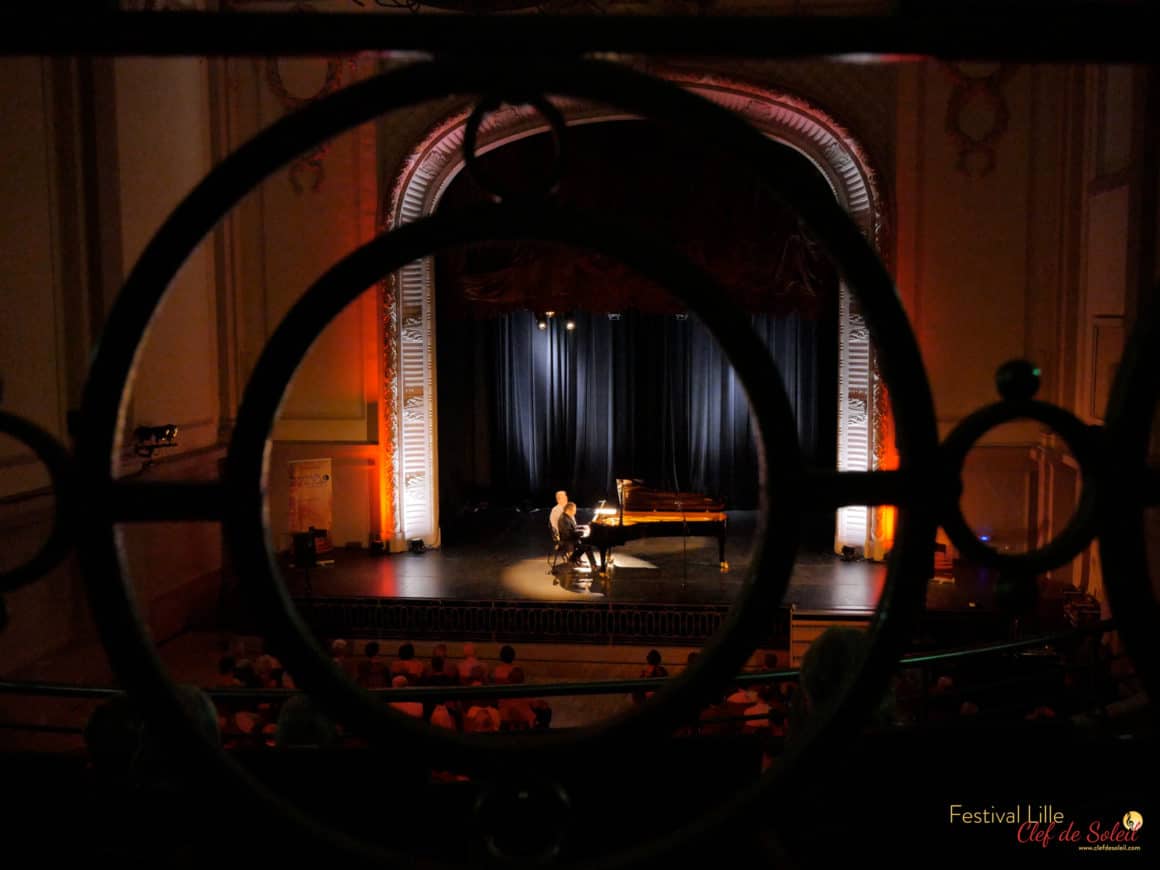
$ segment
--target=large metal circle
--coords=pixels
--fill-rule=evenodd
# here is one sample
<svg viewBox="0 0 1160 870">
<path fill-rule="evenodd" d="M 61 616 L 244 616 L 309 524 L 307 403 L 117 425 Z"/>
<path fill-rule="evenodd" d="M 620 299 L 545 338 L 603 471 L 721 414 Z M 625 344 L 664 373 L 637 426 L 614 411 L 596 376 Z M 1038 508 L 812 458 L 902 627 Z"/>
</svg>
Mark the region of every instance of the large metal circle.
<svg viewBox="0 0 1160 870">
<path fill-rule="evenodd" d="M 533 83 L 544 92 L 603 101 L 672 126 L 684 136 L 721 146 L 786 198 L 835 257 L 879 345 L 879 369 L 893 396 L 901 468 L 924 472 L 935 468 L 937 441 L 933 405 L 916 344 L 885 269 L 865 239 L 834 201 L 815 201 L 766 138 L 734 115 L 670 84 L 607 63 L 545 60 L 535 62 L 418 64 L 354 85 L 277 122 L 225 160 L 180 204 L 146 248 L 113 307 L 83 397 L 82 427 L 77 438 L 78 471 L 88 496 L 98 501 L 110 494 L 126 390 L 148 324 L 180 264 L 212 226 L 258 182 L 297 155 L 384 112 L 461 92 L 511 92 Z M 180 702 L 143 626 L 119 552 L 114 520 L 95 516 L 80 529 L 78 549 L 88 584 L 89 600 L 111 662 L 123 684 L 185 743 L 192 757 L 259 800 L 259 808 L 293 821 L 316 845 L 341 849 L 366 860 L 399 860 L 399 855 L 354 841 L 340 832 L 322 827 L 257 784 L 231 760 L 206 743 L 184 717 Z M 758 787 L 734 796 L 717 811 L 675 833 L 607 858 L 603 864 L 619 866 L 654 855 L 657 848 L 673 848 L 723 821 L 778 784 L 788 772 L 858 724 L 885 687 L 892 667 L 906 643 L 908 628 L 922 605 L 934 534 L 933 510 L 911 503 L 901 508 L 893 553 L 873 635 L 874 644 L 842 706 L 813 729 L 817 740 L 806 740 Z M 713 656 L 688 673 L 699 680 L 721 681 L 731 676 L 722 656 Z M 813 169 L 801 158 L 802 178 Z"/>
<path fill-rule="evenodd" d="M 380 736 L 394 743 L 404 734 L 411 751 L 433 750 L 459 764 L 495 769 L 530 763 L 539 752 L 573 764 L 584 741 L 621 738 L 663 728 L 674 732 L 705 701 L 706 691 L 696 680 L 698 669 L 711 667 L 721 682 L 740 671 L 766 631 L 787 587 L 797 547 L 797 485 L 802 469 L 792 408 L 766 348 L 740 310 L 694 266 L 629 226 L 618 226 L 607 216 L 591 216 L 546 206 L 499 205 L 424 218 L 371 241 L 336 264 L 295 304 L 271 337 L 255 367 L 240 409 L 227 463 L 227 530 L 237 570 L 257 595 L 254 612 L 272 617 L 267 634 L 298 684 L 330 705 L 334 714 L 372 740 Z M 307 630 L 278 574 L 265 527 L 268 443 L 284 393 L 313 341 L 334 318 L 369 287 L 410 262 L 454 245 L 477 241 L 530 239 L 579 245 L 619 259 L 669 289 L 697 315 L 720 344 L 747 393 L 759 435 L 760 497 L 764 509 L 756 540 L 756 563 L 736 600 L 721 636 L 709 642 L 689 676 L 667 682 L 650 704 L 613 718 L 599 727 L 497 739 L 490 735 L 473 739 L 420 723 L 389 708 L 341 674 Z M 770 501 L 767 466 L 776 461 L 783 487 L 776 501 Z M 586 749 L 599 757 L 607 748 L 597 745 Z"/>
</svg>

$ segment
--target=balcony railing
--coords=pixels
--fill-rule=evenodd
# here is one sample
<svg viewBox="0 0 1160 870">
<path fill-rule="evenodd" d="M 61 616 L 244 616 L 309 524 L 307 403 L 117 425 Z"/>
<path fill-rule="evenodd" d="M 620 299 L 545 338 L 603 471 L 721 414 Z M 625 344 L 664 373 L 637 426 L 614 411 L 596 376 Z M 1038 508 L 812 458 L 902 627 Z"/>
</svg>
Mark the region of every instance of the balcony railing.
<svg viewBox="0 0 1160 870">
<path fill-rule="evenodd" d="M 971 414 L 941 443 L 923 360 L 890 276 L 861 233 L 836 203 L 814 201 L 796 184 L 803 166 L 737 117 L 677 87 L 591 55 L 612 52 L 775 58 L 872 53 L 1050 61 L 1150 62 L 1155 50 L 1150 8 L 1068 7 L 1052 14 L 1048 39 L 1039 16 L 968 15 L 863 19 L 689 19 L 505 18 L 69 13 L 36 8 L 0 18 L 0 54 L 287 55 L 362 50 L 422 52 L 432 57 L 345 88 L 271 125 L 213 169 L 168 218 L 134 265 L 110 314 L 86 383 L 73 444 L 66 446 L 27 420 L 0 412 L 0 431 L 28 445 L 48 468 L 58 509 L 52 536 L 32 562 L 0 574 L 3 593 L 36 581 L 75 550 L 88 588 L 90 605 L 118 680 L 189 756 L 220 778 L 223 793 L 242 792 L 294 830 L 339 855 L 388 865 L 406 860 L 391 848 L 353 841 L 290 806 L 207 740 L 189 721 L 140 617 L 114 531 L 119 524 L 155 520 L 222 523 L 233 561 L 269 618 L 266 635 L 298 682 L 357 734 L 406 746 L 408 754 L 506 784 L 565 763 L 599 765 L 607 753 L 677 729 L 718 686 L 792 677 L 788 672 L 737 677 L 783 597 L 797 546 L 796 512 L 854 504 L 895 505 L 899 514 L 886 585 L 869 634 L 873 644 L 838 706 L 816 719 L 757 787 L 729 800 L 698 824 L 608 858 L 620 864 L 677 850 L 759 800 L 775 801 L 810 774 L 811 763 L 858 731 L 893 675 L 922 606 L 936 531 L 942 525 L 959 550 L 1021 584 L 1066 563 L 1097 540 L 1108 596 L 1120 632 L 1150 695 L 1160 697 L 1160 633 L 1145 552 L 1143 511 L 1160 503 L 1160 476 L 1148 463 L 1148 442 L 1160 387 L 1160 330 L 1154 317 L 1140 321 L 1118 368 L 1103 426 L 1089 427 L 1065 409 L 1034 399 L 1038 379 L 1029 363 L 1014 362 L 997 373 L 999 400 Z M 263 458 L 282 391 L 319 330 L 363 290 L 409 262 L 450 244 L 490 239 L 534 239 L 583 245 L 632 266 L 671 291 L 719 340 L 749 395 L 764 456 L 778 456 L 778 471 L 765 471 L 759 484 L 767 505 L 754 567 L 727 620 L 691 669 L 661 685 L 650 703 L 599 728 L 540 735 L 533 741 L 483 741 L 435 731 L 399 716 L 340 676 L 317 647 L 272 568 L 263 520 Z M 440 214 L 393 229 L 338 262 L 295 304 L 272 336 L 247 386 L 220 483 L 151 483 L 116 478 L 121 409 L 147 325 L 190 251 L 262 178 L 328 139 L 385 113 L 462 93 L 478 94 L 481 108 L 499 99 L 536 105 L 548 93 L 596 101 L 666 124 L 679 135 L 720 145 L 793 206 L 840 266 L 878 348 L 878 365 L 895 413 L 900 469 L 849 476 L 803 465 L 789 405 L 764 346 L 711 280 L 640 229 L 557 206 L 548 192 L 463 213 Z M 1084 481 L 1080 510 L 1063 534 L 1038 551 L 1017 555 L 994 552 L 967 527 L 958 503 L 964 454 L 984 432 L 1019 417 L 1052 427 L 1072 449 Z M 534 686 L 536 695 L 623 692 L 653 685 L 630 682 Z M 526 688 L 455 689 L 456 696 L 496 698 Z M 39 685 L 40 694 L 106 691 Z M 423 689 L 407 689 L 390 697 L 425 697 Z"/>
</svg>

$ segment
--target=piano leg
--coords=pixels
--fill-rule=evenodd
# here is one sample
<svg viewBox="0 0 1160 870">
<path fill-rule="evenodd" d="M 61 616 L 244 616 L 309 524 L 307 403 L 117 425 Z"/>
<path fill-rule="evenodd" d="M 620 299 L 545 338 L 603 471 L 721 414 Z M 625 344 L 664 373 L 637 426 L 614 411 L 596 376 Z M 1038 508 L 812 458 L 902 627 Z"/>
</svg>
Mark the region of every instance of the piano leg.
<svg viewBox="0 0 1160 870">
<path fill-rule="evenodd" d="M 723 524 L 718 537 L 719 549 L 720 572 L 724 573 L 729 571 L 729 565 L 725 558 L 726 526 Z"/>
</svg>

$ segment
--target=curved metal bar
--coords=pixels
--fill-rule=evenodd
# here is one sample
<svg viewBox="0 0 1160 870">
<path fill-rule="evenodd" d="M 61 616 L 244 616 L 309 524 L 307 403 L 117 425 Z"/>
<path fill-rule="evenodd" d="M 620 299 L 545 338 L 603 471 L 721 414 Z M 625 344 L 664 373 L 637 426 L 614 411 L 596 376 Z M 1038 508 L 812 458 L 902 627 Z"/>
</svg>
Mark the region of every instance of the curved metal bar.
<svg viewBox="0 0 1160 870">
<path fill-rule="evenodd" d="M 1096 491 L 1101 467 L 1098 430 L 1084 424 L 1069 412 L 1055 405 L 1028 399 L 1009 399 L 989 405 L 974 412 L 961 421 L 947 437 L 942 446 L 945 463 L 942 492 L 944 496 L 940 519 L 944 529 L 959 551 L 983 565 L 988 565 L 1016 576 L 1029 577 L 1066 564 L 1082 552 L 1092 541 L 1096 533 L 1095 515 Z M 984 543 L 968 525 L 961 508 L 962 473 L 966 457 L 973 445 L 989 430 L 1017 419 L 1032 419 L 1049 426 L 1061 436 L 1072 452 L 1081 469 L 1083 482 L 1080 501 L 1064 529 L 1044 546 L 1022 553 L 1002 553 Z"/>
<path fill-rule="evenodd" d="M 148 56 L 232 55 L 323 56 L 361 51 L 407 50 L 495 57 L 572 56 L 595 51 L 690 57 L 800 58 L 849 54 L 915 55 L 974 61 L 1006 59 L 1046 62 L 1151 62 L 1155 54 L 1149 5 L 1083 3 L 1052 9 L 1052 40 L 1043 40 L 1043 21 L 1037 16 L 1011 16 L 1004 7 L 939 8 L 937 16 L 916 5 L 916 12 L 876 15 L 658 16 L 654 15 L 454 16 L 302 15 L 296 12 L 231 12 L 227 28 L 218 16 L 195 11 L 166 11 L 163 15 L 134 12 L 71 11 L 96 4 L 60 7 L 40 4 L 4 9 L 0 27 L 0 54 L 114 54 Z"/>
<path fill-rule="evenodd" d="M 374 694 L 404 701 L 440 699 L 577 696 L 581 695 L 626 694 L 638 690 L 652 691 L 669 678 L 637 679 L 535 684 L 499 684 L 480 686 L 426 686 L 369 690 Z M 1115 620 L 1107 619 L 1071 630 L 992 644 L 903 657 L 897 662 L 900 668 L 937 663 L 946 664 L 1040 647 L 1116 630 Z M 0 680 L 0 695 L 18 695 L 99 699 L 122 694 L 122 689 L 100 686 L 85 686 L 57 682 Z M 209 688 L 204 690 L 210 698 L 239 698 L 251 700 L 275 700 L 301 693 L 296 689 L 252 689 L 239 688 Z M 801 673 L 795 669 L 739 673 L 731 682 L 735 685 L 747 685 L 796 680 Z"/>
<path fill-rule="evenodd" d="M 72 460 L 66 448 L 51 434 L 39 426 L 21 417 L 0 411 L 0 431 L 28 446 L 47 469 L 55 499 L 53 522 L 47 537 L 39 549 L 25 562 L 17 567 L 0 572 L 0 592 L 12 591 L 40 579 L 58 565 L 71 552 L 71 543 L 68 538 L 71 506 L 73 499 Z M 6 617 L 6 610 L 0 602 L 0 616 Z M 0 629 L 4 620 L 0 619 Z"/>
<path fill-rule="evenodd" d="M 841 472 L 830 470 L 807 469 L 802 486 L 802 508 L 814 510 L 830 510 L 849 505 L 890 505 L 897 506 L 918 505 L 922 494 L 921 478 L 914 471 L 899 471 Z M 775 470 L 772 482 L 775 489 L 780 482 L 780 477 Z"/>
<path fill-rule="evenodd" d="M 223 485 L 218 481 L 144 482 L 128 480 L 115 482 L 110 491 L 109 511 L 115 522 L 220 521 L 225 513 L 225 493 Z"/>
<path fill-rule="evenodd" d="M 1142 679 L 1150 698 L 1160 699 L 1160 607 L 1153 592 L 1155 577 L 1149 583 L 1149 559 L 1145 521 L 1145 506 L 1155 502 L 1156 469 L 1148 465 L 1156 411 L 1160 401 L 1160 319 L 1153 305 L 1150 315 L 1137 324 L 1123 355 L 1112 387 L 1106 416 L 1106 478 L 1098 497 L 1099 551 L 1108 600 L 1132 660 Z"/>
<path fill-rule="evenodd" d="M 812 201 L 791 158 L 773 158 L 774 146 L 740 119 L 680 89 L 609 64 L 544 60 L 525 64 L 419 64 L 360 83 L 277 122 L 219 165 L 178 207 L 142 254 L 113 310 L 84 395 L 78 458 L 83 481 L 97 492 L 109 485 L 121 402 L 143 332 L 178 265 L 207 230 L 260 179 L 319 142 L 389 110 L 462 91 L 511 92 L 533 80 L 543 91 L 608 102 L 679 128 L 682 135 L 723 146 L 789 201 L 837 260 L 851 288 L 859 295 L 866 319 L 880 346 L 880 369 L 894 398 L 901 470 L 929 471 L 936 466 L 937 442 L 933 406 L 918 349 L 887 274 L 874 252 L 834 201 Z M 657 848 L 671 849 L 722 824 L 763 794 L 785 795 L 785 777 L 823 751 L 826 743 L 853 732 L 878 699 L 907 640 L 909 627 L 923 603 L 934 538 L 934 510 L 901 509 L 895 547 L 872 637 L 874 645 L 838 708 L 818 719 L 811 739 L 799 744 L 761 785 L 732 797 L 710 814 L 672 834 L 604 859 L 603 866 L 620 866 L 654 856 Z M 183 716 L 180 703 L 146 635 L 121 564 L 112 519 L 100 518 L 81 530 L 80 548 L 92 607 L 113 665 L 123 682 L 212 770 L 220 772 L 259 800 L 260 806 L 296 823 L 316 845 L 341 848 L 364 860 L 398 860 L 399 855 L 361 843 L 320 825 L 281 802 L 205 743 Z M 725 682 L 730 676 L 727 655 L 702 656 L 685 680 Z"/>
</svg>

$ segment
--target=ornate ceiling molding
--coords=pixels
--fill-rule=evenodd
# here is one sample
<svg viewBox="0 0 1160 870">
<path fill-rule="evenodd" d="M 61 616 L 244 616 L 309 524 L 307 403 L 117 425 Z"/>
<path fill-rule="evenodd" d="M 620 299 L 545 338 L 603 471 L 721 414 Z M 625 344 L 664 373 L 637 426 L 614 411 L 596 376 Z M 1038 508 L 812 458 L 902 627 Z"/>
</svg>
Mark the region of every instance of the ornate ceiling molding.
<svg viewBox="0 0 1160 870">
<path fill-rule="evenodd" d="M 1018 69 L 1016 64 L 998 63 L 993 70 L 984 74 L 972 74 L 962 65 L 943 63 L 943 67 L 952 81 L 953 87 L 948 101 L 945 128 L 948 136 L 958 149 L 956 169 L 969 176 L 985 177 L 994 170 L 997 160 L 997 148 L 1009 125 L 1010 112 L 1002 89 Z M 972 132 L 964 127 L 964 118 L 967 112 L 980 108 L 990 113 L 989 123 L 980 132 Z"/>
<path fill-rule="evenodd" d="M 316 92 L 306 96 L 298 96 L 291 93 L 283 81 L 279 58 L 272 57 L 265 60 L 265 76 L 267 85 L 285 111 L 292 112 L 330 95 L 342 87 L 345 74 L 349 67 L 352 71 L 356 59 L 328 58 L 325 79 Z M 312 151 L 295 159 L 289 170 L 290 181 L 296 193 L 303 193 L 302 174 L 308 170 L 312 175 L 311 190 L 318 191 L 324 177 L 323 161 L 331 144 L 325 143 Z"/>
</svg>

